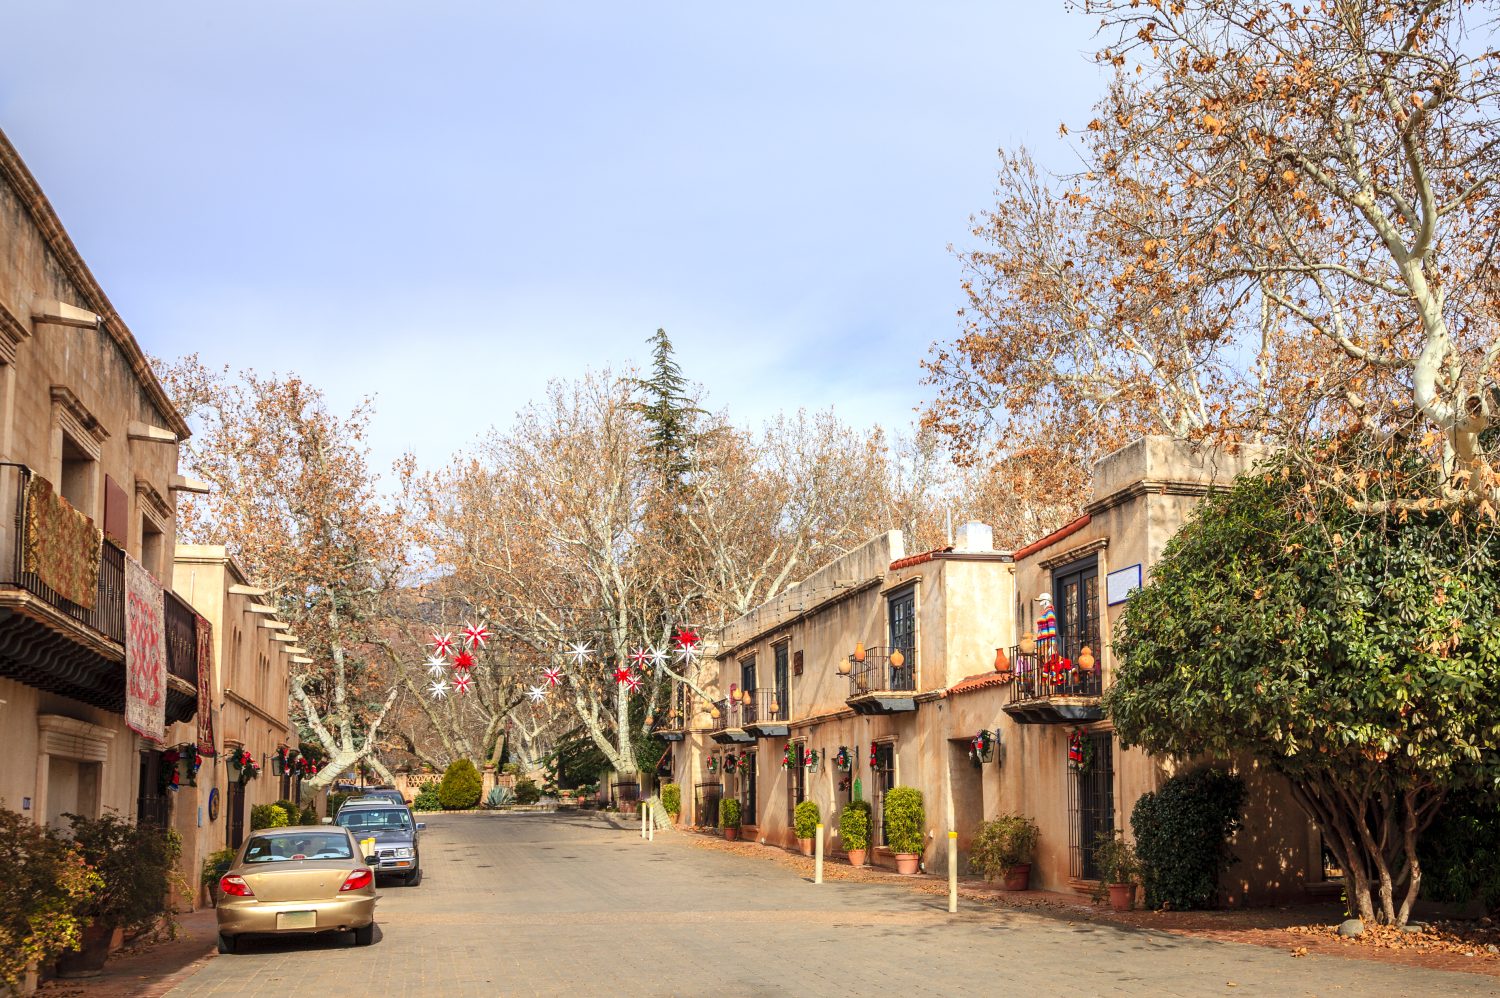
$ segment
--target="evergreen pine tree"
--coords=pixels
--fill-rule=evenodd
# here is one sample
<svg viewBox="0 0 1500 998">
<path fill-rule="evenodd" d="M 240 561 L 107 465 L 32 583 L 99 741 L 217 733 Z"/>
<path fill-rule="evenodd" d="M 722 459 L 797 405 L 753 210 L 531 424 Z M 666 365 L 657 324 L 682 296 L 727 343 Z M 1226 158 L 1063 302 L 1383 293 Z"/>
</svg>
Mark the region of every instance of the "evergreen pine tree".
<svg viewBox="0 0 1500 998">
<path fill-rule="evenodd" d="M 674 491 L 682 489 L 691 470 L 691 453 L 694 419 L 701 412 L 687 395 L 688 383 L 675 358 L 672 344 L 664 329 L 659 328 L 648 341 L 652 346 L 652 377 L 644 380 L 637 379 L 634 385 L 643 392 L 646 399 L 635 406 L 650 425 L 648 449 L 652 460 L 665 486 Z"/>
</svg>

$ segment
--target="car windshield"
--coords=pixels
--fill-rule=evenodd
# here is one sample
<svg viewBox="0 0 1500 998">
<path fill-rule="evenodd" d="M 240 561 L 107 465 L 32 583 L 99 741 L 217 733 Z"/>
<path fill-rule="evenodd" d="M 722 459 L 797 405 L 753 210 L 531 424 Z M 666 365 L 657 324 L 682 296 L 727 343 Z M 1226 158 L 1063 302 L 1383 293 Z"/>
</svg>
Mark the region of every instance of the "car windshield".
<svg viewBox="0 0 1500 998">
<path fill-rule="evenodd" d="M 308 832 L 304 834 L 252 837 L 246 847 L 244 862 L 248 864 L 284 862 L 298 860 L 327 860 L 352 859 L 353 855 L 348 836 L 331 833 Z"/>
<path fill-rule="evenodd" d="M 351 810 L 347 808 L 338 813 L 337 823 L 356 832 L 383 831 L 405 831 L 411 828 L 410 817 L 404 808 L 393 808 L 387 808 Z"/>
</svg>

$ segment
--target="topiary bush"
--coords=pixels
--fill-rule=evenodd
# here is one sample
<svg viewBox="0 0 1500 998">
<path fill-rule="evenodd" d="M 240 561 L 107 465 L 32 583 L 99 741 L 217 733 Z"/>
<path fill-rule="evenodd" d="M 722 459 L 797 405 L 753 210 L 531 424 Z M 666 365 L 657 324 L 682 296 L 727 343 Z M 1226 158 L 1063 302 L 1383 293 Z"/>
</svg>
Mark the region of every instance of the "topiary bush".
<svg viewBox="0 0 1500 998">
<path fill-rule="evenodd" d="M 439 786 L 439 798 L 443 810 L 467 810 L 476 806 L 480 799 L 482 788 L 482 780 L 472 761 L 462 758 L 451 763 L 446 769 Z"/>
<path fill-rule="evenodd" d="M 924 800 L 922 792 L 913 787 L 897 786 L 886 792 L 884 799 L 884 818 L 886 841 L 894 854 L 920 854 L 925 844 L 926 834 L 926 822 Z"/>
<path fill-rule="evenodd" d="M 860 800 L 854 800 L 845 805 L 840 818 L 840 837 L 845 850 L 860 850 L 868 848 L 869 841 L 871 808 L 868 802 Z"/>
<path fill-rule="evenodd" d="M 1131 825 L 1146 891 L 1145 902 L 1149 908 L 1180 910 L 1213 907 L 1219 903 L 1220 875 L 1235 859 L 1229 848 L 1229 838 L 1241 828 L 1247 791 L 1242 779 L 1219 769 L 1205 768 L 1170 778 L 1158 791 L 1142 795 L 1133 807 Z"/>
<path fill-rule="evenodd" d="M 251 831 L 268 828 L 287 827 L 290 822 L 286 811 L 278 804 L 262 804 L 253 806 L 251 810 Z"/>
<path fill-rule="evenodd" d="M 541 789 L 533 779 L 523 777 L 517 780 L 514 790 L 516 804 L 526 805 L 535 804 L 541 799 L 542 793 Z"/>
<path fill-rule="evenodd" d="M 741 811 L 740 802 L 736 799 L 729 796 L 720 800 L 719 808 L 720 828 L 739 828 L 741 820 Z"/>
<path fill-rule="evenodd" d="M 1006 874 L 1013 867 L 1030 863 L 1040 835 L 1039 827 L 1033 819 L 1017 814 L 1006 814 L 981 824 L 970 847 L 970 871 L 983 875 L 987 881 Z"/>
<path fill-rule="evenodd" d="M 800 839 L 809 839 L 815 835 L 817 825 L 821 820 L 821 814 L 817 804 L 811 800 L 803 800 L 797 804 L 794 810 L 794 821 L 796 837 Z"/>
<path fill-rule="evenodd" d="M 662 786 L 660 796 L 663 807 L 669 814 L 675 817 L 681 813 L 681 787 L 675 783 L 667 783 Z"/>
<path fill-rule="evenodd" d="M 440 810 L 442 806 L 439 790 L 439 781 L 431 780 L 422 784 L 414 798 L 412 804 L 414 810 L 423 811 L 433 811 Z"/>
</svg>

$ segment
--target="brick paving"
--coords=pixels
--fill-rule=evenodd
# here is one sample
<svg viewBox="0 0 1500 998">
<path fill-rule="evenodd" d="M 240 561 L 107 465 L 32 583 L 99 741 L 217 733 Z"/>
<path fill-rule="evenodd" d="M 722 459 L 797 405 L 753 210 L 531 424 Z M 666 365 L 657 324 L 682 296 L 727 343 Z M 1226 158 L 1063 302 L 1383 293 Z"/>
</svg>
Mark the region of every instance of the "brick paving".
<svg viewBox="0 0 1500 998">
<path fill-rule="evenodd" d="M 682 837 L 663 832 L 652 845 L 589 814 L 430 816 L 424 844 L 425 881 L 419 888 L 383 887 L 376 945 L 358 949 L 350 938 L 252 941 L 238 955 L 216 957 L 169 994 L 173 996 L 356 996 L 631 995 L 736 996 L 831 995 L 1158 995 L 1500 995 L 1495 978 L 1322 957 L 1292 958 L 1283 951 L 1013 911 L 973 908 L 949 916 L 944 898 L 893 885 L 844 881 L 813 885 L 792 870 L 712 850 L 694 849 Z"/>
</svg>

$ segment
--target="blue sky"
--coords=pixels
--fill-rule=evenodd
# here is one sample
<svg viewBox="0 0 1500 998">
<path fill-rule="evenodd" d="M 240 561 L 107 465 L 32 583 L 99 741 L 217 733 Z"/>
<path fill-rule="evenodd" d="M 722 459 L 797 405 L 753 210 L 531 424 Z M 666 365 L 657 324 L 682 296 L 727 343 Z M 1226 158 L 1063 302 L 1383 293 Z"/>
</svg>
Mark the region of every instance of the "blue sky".
<svg viewBox="0 0 1500 998">
<path fill-rule="evenodd" d="M 990 203 L 997 147 L 1025 143 L 1058 169 L 1072 166 L 1056 125 L 1080 123 L 1103 81 L 1089 61 L 1092 23 L 1057 1 L 969 3 L 551 3 L 342 0 L 236 3 L 45 0 L 0 11 L 0 120 L 109 294 L 148 352 L 303 374 L 344 408 L 365 392 L 376 394 L 375 456 L 383 465 L 408 447 L 432 466 L 538 395 L 548 378 L 647 359 L 646 336 L 664 325 L 689 376 L 741 422 L 758 423 L 780 409 L 835 407 L 849 421 L 904 427 L 926 394 L 918 364 L 932 342 L 955 334 L 959 268 L 946 246 L 968 244 L 968 216 Z"/>
</svg>

